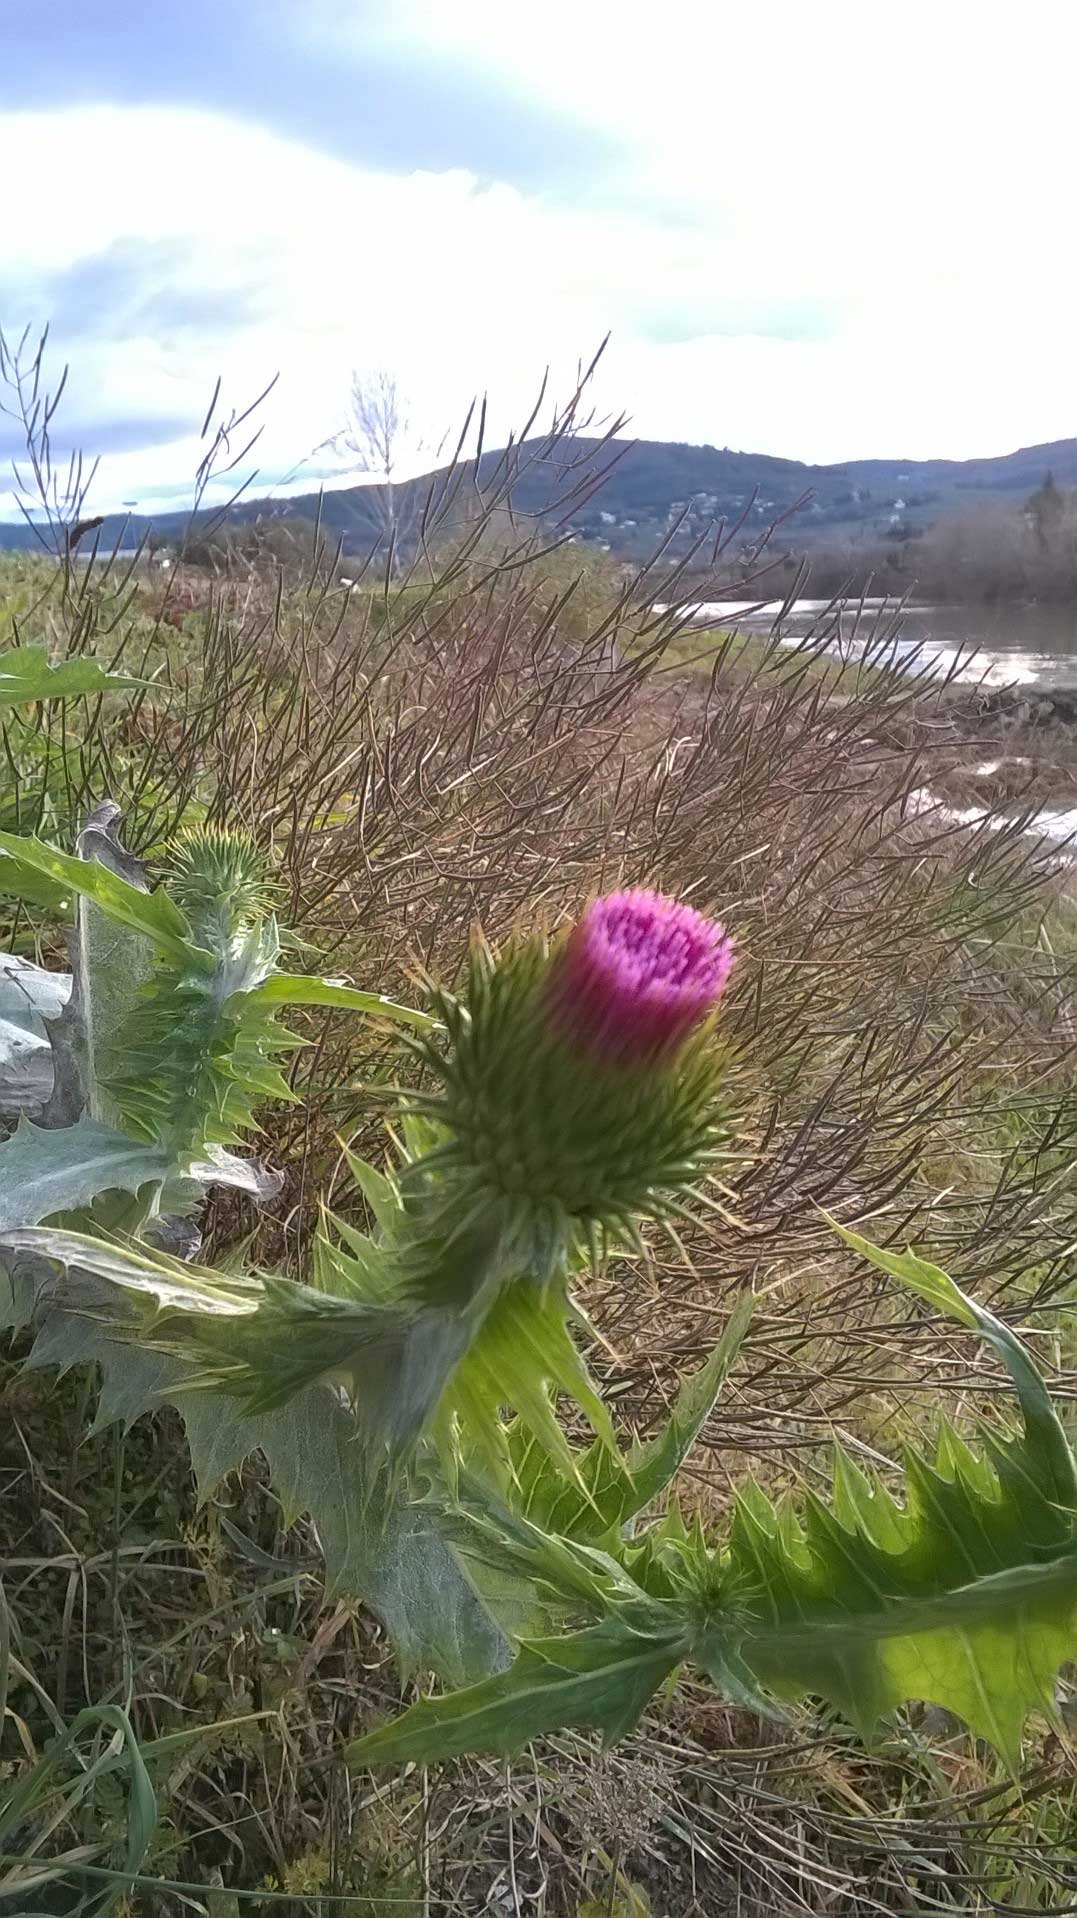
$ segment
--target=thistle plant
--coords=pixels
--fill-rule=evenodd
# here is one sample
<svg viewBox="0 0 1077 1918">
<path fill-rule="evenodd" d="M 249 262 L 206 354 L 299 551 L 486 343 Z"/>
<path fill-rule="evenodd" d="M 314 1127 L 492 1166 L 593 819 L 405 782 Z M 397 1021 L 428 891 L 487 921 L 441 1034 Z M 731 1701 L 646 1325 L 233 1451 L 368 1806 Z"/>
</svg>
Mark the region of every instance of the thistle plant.
<svg viewBox="0 0 1077 1918">
<path fill-rule="evenodd" d="M 576 1343 L 572 1279 L 586 1260 L 643 1253 L 650 1230 L 676 1231 L 714 1179 L 731 1139 L 715 1013 L 734 958 L 724 929 L 653 893 L 625 892 L 594 902 L 567 938 L 521 940 L 498 955 L 477 938 L 460 993 L 432 985 L 430 1012 L 416 1015 L 348 987 L 280 972 L 270 896 L 250 849 L 230 836 L 196 835 L 176 848 L 167 885 L 154 892 L 125 859 L 106 816 L 84 833 L 79 858 L 0 836 L 0 883 L 53 903 L 79 899 L 67 1004 L 58 1022 L 34 968 L 7 981 L 37 1000 L 56 1055 L 50 1126 L 21 1125 L 0 1148 L 0 1236 L 10 1277 L 6 1321 L 36 1325 L 30 1364 L 98 1363 L 103 1378 L 98 1420 L 130 1419 L 167 1397 L 181 1407 L 202 1494 L 259 1445 L 286 1511 L 313 1514 L 332 1583 L 360 1594 L 385 1624 L 404 1670 L 431 1667 L 453 1687 L 354 1745 L 355 1764 L 434 1760 L 474 1749 L 513 1752 L 533 1736 L 576 1724 L 619 1739 L 683 1663 L 696 1666 L 737 1705 L 766 1713 L 821 1696 L 869 1737 L 881 1718 L 918 1696 L 958 1712 L 1016 1767 L 1026 1715 L 1052 1712 L 1054 1682 L 1077 1634 L 1077 1463 L 1045 1388 L 1021 1340 L 923 1259 L 880 1251 L 842 1227 L 848 1246 L 991 1345 L 1017 1390 L 1021 1429 L 984 1431 L 978 1450 L 944 1422 L 934 1452 L 910 1456 L 900 1498 L 838 1448 L 830 1500 L 809 1491 L 779 1507 L 749 1478 L 714 1534 L 680 1512 L 673 1485 L 750 1327 L 751 1298 L 741 1300 L 713 1357 L 681 1387 L 664 1431 L 624 1450 Z M 374 1220 L 367 1233 L 324 1208 L 306 1279 L 216 1273 L 169 1254 L 153 1227 L 170 1202 L 211 1177 L 258 1179 L 230 1149 L 253 1121 L 258 1098 L 280 1094 L 278 1006 L 302 1000 L 382 1012 L 418 1026 L 407 1040 L 420 1077 L 403 1091 L 387 1167 L 345 1157 Z M 97 915 L 139 955 L 119 995 L 101 990 Z M 556 1417 L 559 1397 L 573 1399 L 594 1437 L 574 1447 Z M 76 1086 L 101 1116 L 56 1116 Z"/>
<path fill-rule="evenodd" d="M 508 1622 L 461 1565 L 443 1522 L 463 1470 L 511 1500 L 520 1472 L 501 1412 L 511 1406 L 520 1432 L 576 1484 L 574 1458 L 555 1415 L 558 1394 L 574 1399 L 604 1451 L 613 1445 L 613 1425 L 573 1340 L 572 1275 L 589 1251 L 642 1247 L 641 1222 L 670 1223 L 722 1153 L 721 1059 L 707 1026 L 732 962 L 722 929 L 649 893 L 597 901 L 567 940 L 523 940 L 499 956 L 476 940 L 464 995 L 432 988 L 430 1013 L 412 1015 L 373 996 L 272 972 L 278 942 L 262 876 L 233 836 L 194 834 L 172 853 L 166 885 L 150 895 L 112 873 L 107 887 L 77 861 L 40 847 L 7 853 L 25 871 L 82 885 L 92 904 L 160 942 L 151 973 L 118 1018 L 91 1021 L 100 1084 L 120 1122 L 85 1139 L 85 1118 L 58 1133 L 24 1125 L 0 1150 L 0 1166 L 38 1165 L 38 1197 L 21 1188 L 1 1216 L 11 1272 L 10 1323 L 33 1317 L 40 1328 L 32 1363 L 94 1357 L 104 1372 L 103 1412 L 129 1415 L 164 1390 L 182 1406 L 201 1483 L 228 1453 L 220 1426 L 265 1448 L 278 1480 L 289 1477 L 323 1529 L 332 1573 L 353 1581 L 386 1621 L 404 1660 L 467 1678 L 509 1657 Z M 289 1041 L 269 1016 L 280 1002 L 299 999 L 363 1006 L 420 1026 L 419 1058 L 435 1085 L 402 1092 L 395 1163 L 382 1171 L 347 1154 L 353 1176 L 376 1218 L 370 1237 L 326 1212 L 306 1281 L 221 1276 L 170 1256 L 151 1223 L 197 1179 L 257 1177 L 231 1150 L 259 1097 L 282 1092 L 272 1056 Z M 102 1186 L 133 1193 L 136 1215 L 107 1213 L 125 1240 L 98 1236 Z M 167 1162 L 171 1172 L 147 1206 L 146 1183 Z M 347 1541 L 342 1564 L 328 1541 L 342 1525 Z M 59 1263 L 68 1276 L 59 1292 L 46 1276 Z M 511 1146 L 508 1160 L 489 1148 L 493 1135 Z"/>
<path fill-rule="evenodd" d="M 287 1004 L 328 1005 L 420 1022 L 425 1016 L 338 981 L 287 973 L 279 965 L 281 942 L 261 861 L 249 841 L 223 828 L 183 835 L 172 850 L 169 876 L 157 887 L 119 842 L 119 808 L 105 801 L 86 822 L 72 855 L 33 838 L 0 832 L 0 893 L 50 909 L 69 921 L 70 972 L 52 974 L 0 953 L 1 1007 L 11 1010 L 9 1026 L 0 1025 L 0 1109 L 17 1117 L 16 1131 L 0 1144 L 0 1228 L 31 1227 L 43 1219 L 93 1210 L 96 1222 L 137 1234 L 173 1210 L 190 1211 L 202 1187 L 229 1183 L 264 1199 L 277 1189 L 278 1179 L 257 1161 L 228 1151 L 253 1127 L 255 1103 L 293 1096 L 275 1061 L 300 1042 L 277 1024 L 277 1014 Z"/>
<path fill-rule="evenodd" d="M 721 1101 L 722 1055 L 708 1026 L 733 958 L 723 929 L 652 893 L 623 893 L 595 903 L 566 941 L 530 938 L 497 955 L 476 938 L 462 995 L 431 985 L 429 1021 L 409 1041 L 432 1087 L 402 1090 L 400 1149 L 388 1173 L 350 1161 L 380 1228 L 358 1260 L 341 1252 L 320 1262 L 330 1279 L 304 1284 L 267 1279 L 240 1323 L 226 1327 L 217 1313 L 193 1311 L 152 1336 L 199 1366 L 203 1383 L 238 1397 L 250 1412 L 267 1412 L 320 1381 L 342 1390 L 372 1454 L 398 1464 L 438 1421 L 444 1436 L 447 1399 L 472 1391 L 472 1419 L 490 1448 L 496 1378 L 475 1396 L 474 1380 L 510 1318 L 520 1339 L 529 1313 L 536 1357 L 600 1427 L 605 1419 L 564 1328 L 575 1313 L 569 1283 L 581 1262 L 604 1259 L 612 1245 L 645 1255 L 641 1226 L 649 1221 L 670 1229 L 722 1156 L 729 1129 Z M 217 1069 L 208 1018 L 231 1020 L 236 1032 L 226 1077 L 208 1104 L 217 1140 L 227 1143 L 253 1086 L 269 1087 L 263 1071 L 249 1071 L 250 1041 L 227 996 L 217 1010 L 197 974 L 184 995 L 171 972 L 168 998 L 153 1000 L 152 1017 L 175 1007 L 174 1071 L 151 1070 L 168 1052 L 161 1033 L 137 1050 L 137 1071 L 120 1088 L 131 1124 L 176 1138 L 169 1085 L 186 1095 L 201 1075 L 211 1085 Z M 547 1438 L 556 1425 L 541 1392 L 520 1376 L 515 1391 Z M 242 951 L 252 935 L 232 928 L 230 951 Z M 257 1027 L 264 1054 L 274 1042 Z"/>
</svg>

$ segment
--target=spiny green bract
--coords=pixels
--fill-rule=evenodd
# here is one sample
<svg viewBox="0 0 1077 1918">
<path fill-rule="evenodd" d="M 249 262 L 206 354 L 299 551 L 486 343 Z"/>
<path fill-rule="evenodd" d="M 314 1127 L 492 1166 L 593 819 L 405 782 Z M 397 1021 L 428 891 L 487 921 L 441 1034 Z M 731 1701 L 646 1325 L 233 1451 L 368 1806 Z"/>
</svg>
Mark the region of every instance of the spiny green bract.
<svg viewBox="0 0 1077 1918">
<path fill-rule="evenodd" d="M 245 832 L 230 828 L 204 825 L 187 828 L 177 835 L 167 851 L 165 882 L 176 904 L 188 915 L 197 939 L 207 920 L 227 937 L 248 921 L 266 917 L 272 909 L 277 892 L 266 872 L 263 857 Z"/>
<path fill-rule="evenodd" d="M 432 1005 L 448 1036 L 407 1040 L 438 1085 L 407 1094 L 407 1104 L 437 1124 L 442 1141 L 434 1154 L 439 1177 L 435 1195 L 425 1194 L 422 1161 L 402 1183 L 415 1225 L 411 1255 L 415 1288 L 429 1297 L 466 1291 L 492 1236 L 501 1270 L 548 1282 L 584 1250 L 598 1263 L 614 1243 L 642 1251 L 639 1220 L 671 1225 L 719 1162 L 727 1135 L 719 1094 L 723 1060 L 706 1029 L 667 1061 L 604 1059 L 570 1039 L 551 1016 L 548 993 L 554 956 L 546 939 L 537 936 L 495 957 L 479 938 L 473 942 L 463 994 L 431 985 Z"/>
</svg>

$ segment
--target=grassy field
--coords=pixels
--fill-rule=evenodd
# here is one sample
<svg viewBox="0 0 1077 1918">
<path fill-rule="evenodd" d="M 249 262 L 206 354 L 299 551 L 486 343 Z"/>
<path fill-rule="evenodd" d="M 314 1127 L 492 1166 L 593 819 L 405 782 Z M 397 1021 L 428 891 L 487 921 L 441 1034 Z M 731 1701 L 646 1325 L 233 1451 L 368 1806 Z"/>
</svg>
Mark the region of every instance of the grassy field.
<svg viewBox="0 0 1077 1918">
<path fill-rule="evenodd" d="M 604 1342 L 590 1356 L 626 1428 L 646 1434 L 749 1286 L 762 1304 L 687 1485 L 702 1512 L 722 1511 L 749 1464 L 777 1491 L 822 1482 L 834 1433 L 884 1470 L 944 1406 L 962 1421 L 998 1419 L 998 1371 L 968 1344 L 853 1265 L 821 1219 L 821 1207 L 893 1244 L 911 1239 L 1026 1333 L 1064 1398 L 1073 1393 L 1075 920 L 1052 855 L 1012 829 L 963 831 L 908 804 L 959 743 L 932 689 L 748 639 L 699 640 L 651 611 L 645 583 L 534 548 L 507 563 L 474 547 L 400 583 L 341 588 L 329 554 L 223 574 L 7 560 L 0 571 L 2 635 L 122 663 L 144 690 L 7 720 L 0 783 L 1 823 L 66 842 L 88 806 L 109 794 L 124 808 L 128 843 L 152 859 L 182 820 L 246 825 L 272 859 L 285 922 L 332 971 L 406 995 L 416 961 L 453 977 L 475 921 L 495 940 L 536 919 L 554 926 L 617 881 L 659 886 L 723 917 L 740 950 L 727 1014 L 742 1153 L 724 1213 L 691 1236 L 688 1263 L 658 1249 L 649 1268 L 621 1261 L 589 1285 L 586 1303 Z M 685 1686 L 613 1753 L 568 1735 L 511 1764 L 471 1762 L 387 1778 L 348 1774 L 341 1747 L 401 1697 L 378 1625 L 346 1596 L 326 1601 L 318 1537 L 307 1520 L 287 1525 L 256 1458 L 199 1507 L 175 1413 L 93 1432 L 94 1379 L 23 1367 L 25 1341 L 6 1356 L 0 1673 L 6 1708 L 0 1815 L 0 1910 L 263 1918 L 335 1913 L 763 1914 L 1063 1910 L 1077 1895 L 1075 1777 L 1064 1734 L 1044 1723 L 1028 1741 L 1022 1780 L 931 1707 L 907 1713 L 870 1752 L 838 1721 L 767 1721 Z M 379 1084 L 396 1072 L 390 1045 L 328 1013 L 310 1013 L 291 1074 L 302 1104 L 265 1112 L 265 1140 L 285 1183 L 263 1213 L 231 1194 L 207 1218 L 208 1248 L 294 1275 L 302 1269 L 321 1195 L 360 1210 L 341 1182 L 339 1139 L 376 1140 Z M 47 920 L 9 912 L 0 945 L 48 958 L 61 949 Z M 150 1783 L 155 1804 L 137 1884 L 122 1875 Z"/>
</svg>

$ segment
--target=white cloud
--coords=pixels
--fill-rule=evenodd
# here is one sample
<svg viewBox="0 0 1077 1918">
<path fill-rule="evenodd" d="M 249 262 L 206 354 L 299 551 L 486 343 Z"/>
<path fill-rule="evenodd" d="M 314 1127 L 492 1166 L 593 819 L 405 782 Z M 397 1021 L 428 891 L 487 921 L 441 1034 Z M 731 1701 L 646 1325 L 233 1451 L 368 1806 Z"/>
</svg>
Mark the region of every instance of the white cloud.
<svg viewBox="0 0 1077 1918">
<path fill-rule="evenodd" d="M 623 135 L 621 160 L 605 176 L 582 179 L 573 202 L 456 172 L 393 174 L 355 168 L 249 122 L 185 108 L 85 108 L 0 115 L 0 177 L 18 188 L 5 196 L 5 325 L 47 318 L 65 279 L 98 261 L 96 328 L 69 314 L 55 353 L 72 357 L 71 418 L 191 420 L 193 436 L 107 458 L 101 486 L 110 501 L 181 481 L 197 460 L 196 429 L 218 372 L 230 401 L 244 401 L 279 370 L 260 453 L 266 469 L 282 472 L 339 425 L 351 367 L 386 362 L 398 370 L 435 442 L 480 389 L 492 392 L 491 442 L 524 414 L 547 362 L 563 395 L 577 360 L 614 329 L 598 392 L 603 407 L 630 411 L 634 431 L 831 461 L 850 456 L 985 453 L 1077 432 L 1070 329 L 1077 275 L 1069 250 L 1069 78 L 1077 26 L 1057 8 L 1025 7 L 1019 40 L 978 7 L 911 0 L 899 15 L 836 0 L 813 10 L 778 0 L 765 14 L 682 0 L 659 22 L 603 0 L 545 0 L 541 26 L 493 0 L 408 0 L 361 29 L 392 49 L 471 64 L 493 84 Z M 343 36 L 355 11 L 340 0 L 280 13 L 291 32 Z M 115 310 L 106 302 L 111 260 L 118 263 Z M 135 298 L 139 259 L 153 302 Z M 119 262 L 135 273 L 120 298 Z"/>
<path fill-rule="evenodd" d="M 186 110 L 92 110 L 0 116 L 0 177 L 11 178 L 27 152 L 38 156 L 32 209 L 24 198 L 5 237 L 8 287 L 18 287 L 29 310 L 5 315 L 9 331 L 49 317 L 50 294 L 69 275 L 122 241 L 125 272 L 141 245 L 163 323 L 145 334 L 126 329 L 122 309 L 85 341 L 76 323 L 54 350 L 72 357 L 72 393 L 90 394 L 97 415 L 186 411 L 196 429 L 218 372 L 231 400 L 245 400 L 279 371 L 261 451 L 268 466 L 287 466 L 340 424 L 351 367 L 387 362 L 400 371 L 435 439 L 460 418 L 467 400 L 485 384 L 498 396 L 501 428 L 517 418 L 534 393 L 547 359 L 559 362 L 563 391 L 576 356 L 596 344 L 605 311 L 601 291 L 591 287 L 578 240 L 559 250 L 547 215 L 507 186 L 480 187 L 466 172 L 396 176 L 359 171 L 249 125 Z M 189 444 L 109 461 L 108 491 L 124 496 L 194 453 Z M 167 324 L 168 306 L 234 287 L 239 319 L 230 321 L 227 298 L 218 302 L 216 323 L 175 331 Z M 65 221 L 42 220 L 40 206 L 63 204 L 90 154 L 95 188 L 85 207 Z M 240 294 L 250 283 L 258 286 L 257 317 L 245 319 Z M 165 241 L 171 243 L 174 285 L 158 285 Z"/>
</svg>

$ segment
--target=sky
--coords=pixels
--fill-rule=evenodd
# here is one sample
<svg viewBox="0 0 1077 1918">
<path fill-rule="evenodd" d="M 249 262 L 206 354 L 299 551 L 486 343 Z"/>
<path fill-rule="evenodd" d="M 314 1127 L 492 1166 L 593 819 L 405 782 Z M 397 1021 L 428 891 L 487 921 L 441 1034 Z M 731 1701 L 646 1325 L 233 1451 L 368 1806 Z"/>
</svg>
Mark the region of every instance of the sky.
<svg viewBox="0 0 1077 1918">
<path fill-rule="evenodd" d="M 49 323 L 46 384 L 71 367 L 52 433 L 58 459 L 73 446 L 101 459 L 91 504 L 184 505 L 200 455 L 199 430 L 219 376 L 224 408 L 243 409 L 275 376 L 256 453 L 236 470 L 257 492 L 306 490 L 345 476 L 347 455 L 324 444 L 345 424 L 351 372 L 388 368 L 411 401 L 405 465 L 429 466 L 477 393 L 489 395 L 489 445 L 525 419 L 548 367 L 550 403 L 570 393 L 576 368 L 610 334 L 592 395 L 598 418 L 628 414 L 631 435 L 734 447 L 824 463 L 863 457 L 971 457 L 1076 434 L 1071 102 L 1077 11 L 1058 0 L 1027 0 L 1021 10 L 963 0 L 728 4 L 726 0 L 542 0 L 167 0 L 1 0 L 0 176 L 5 185 L 0 317 L 9 344 Z M 0 415 L 0 495 L 21 436 Z"/>
</svg>

